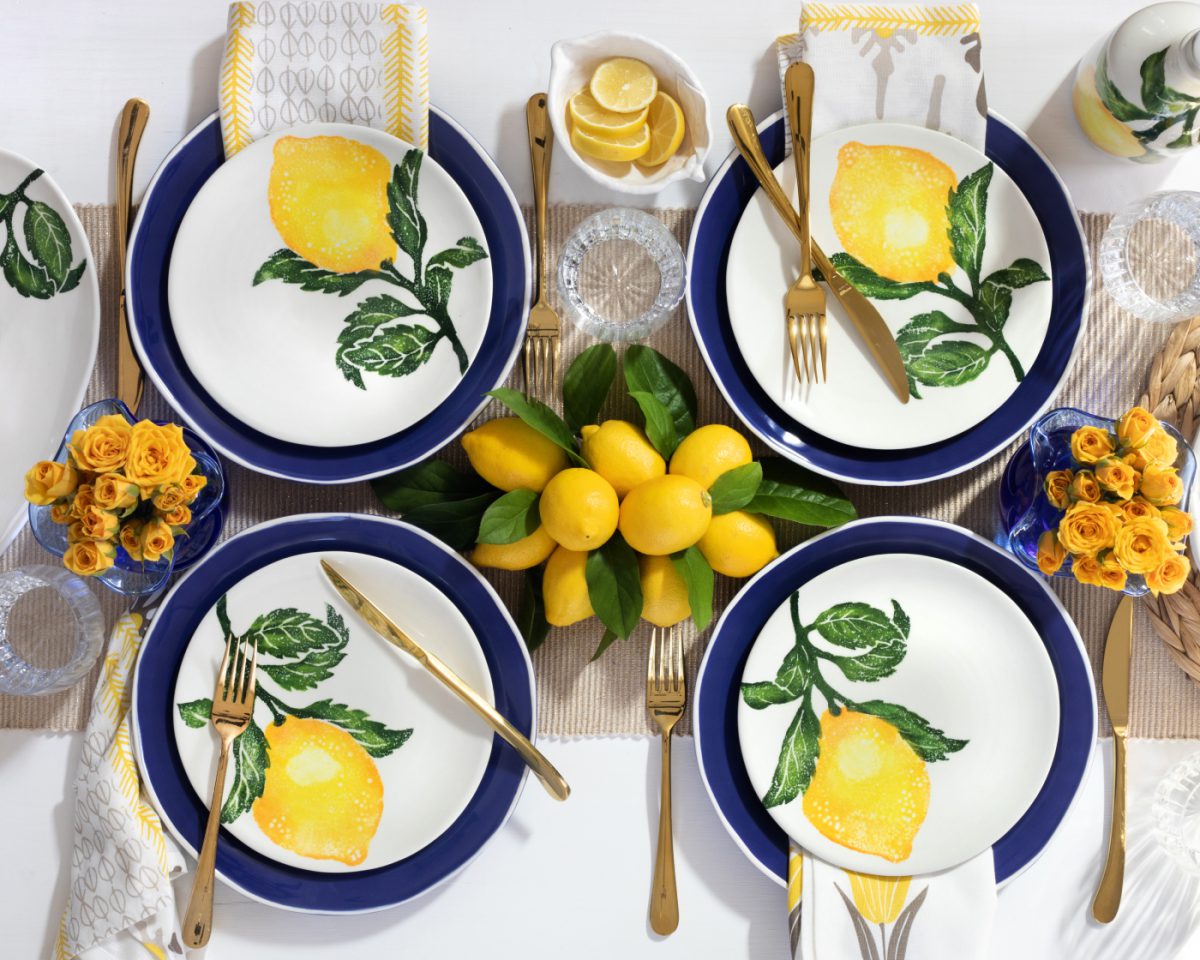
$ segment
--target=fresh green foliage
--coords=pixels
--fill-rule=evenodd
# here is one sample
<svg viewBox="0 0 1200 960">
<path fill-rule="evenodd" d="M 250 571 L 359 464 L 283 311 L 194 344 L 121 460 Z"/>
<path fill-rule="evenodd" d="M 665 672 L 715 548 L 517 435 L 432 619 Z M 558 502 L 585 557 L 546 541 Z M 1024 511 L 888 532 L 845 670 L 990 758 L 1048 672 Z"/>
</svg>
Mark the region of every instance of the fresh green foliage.
<svg viewBox="0 0 1200 960">
<path fill-rule="evenodd" d="M 856 510 L 834 482 L 781 458 L 764 458 L 760 463 L 764 475 L 753 497 L 743 508 L 748 512 L 818 527 L 833 527 L 857 518 Z"/>
<path fill-rule="evenodd" d="M 757 493 L 763 479 L 763 470 L 760 463 L 753 461 L 727 471 L 718 476 L 708 491 L 712 499 L 712 511 L 715 516 L 742 509 L 752 502 Z"/>
<path fill-rule="evenodd" d="M 576 465 L 587 467 L 586 463 L 576 451 L 574 437 L 569 427 L 551 408 L 541 401 L 509 388 L 497 388 L 486 394 L 497 399 L 529 426 L 541 433 L 564 450 Z"/>
<path fill-rule="evenodd" d="M 6 229 L 6 238 L 0 253 L 0 267 L 7 283 L 21 296 L 39 299 L 47 299 L 75 288 L 79 283 L 86 268 L 86 258 L 72 267 L 72 248 L 69 230 L 60 214 L 45 202 L 31 199 L 26 194 L 27 188 L 43 174 L 41 168 L 33 171 L 9 194 L 0 194 L 0 225 Z M 17 241 L 18 222 L 31 258 L 27 258 Z M 19 220 L 18 213 L 23 205 L 24 210 Z"/>
<path fill-rule="evenodd" d="M 604 545 L 588 554 L 585 567 L 585 573 L 590 602 L 597 616 L 607 628 L 623 639 L 630 635 L 641 616 L 643 600 L 637 555 L 619 533 L 615 533 Z"/>
<path fill-rule="evenodd" d="M 714 572 L 697 546 L 693 546 L 672 555 L 673 564 L 687 586 L 688 601 L 691 614 L 697 630 L 702 631 L 712 622 L 713 613 Z"/>
<path fill-rule="evenodd" d="M 523 591 L 516 619 L 518 629 L 529 651 L 534 651 L 544 642 L 549 633 L 550 625 L 546 619 L 543 595 L 543 577 L 541 568 L 534 568 L 525 571 Z"/>
<path fill-rule="evenodd" d="M 476 542 L 479 528 L 486 510 L 501 494 L 473 473 L 460 472 L 443 461 L 429 460 L 394 474 L 373 480 L 372 486 L 382 502 L 405 520 L 432 534 L 458 550 L 468 549 Z"/>
<path fill-rule="evenodd" d="M 678 433 L 670 412 L 664 403 L 653 392 L 630 390 L 630 396 L 638 406 L 643 416 L 644 429 L 648 439 L 665 460 L 669 460 L 679 442 Z"/>
<path fill-rule="evenodd" d="M 617 360 L 615 351 L 610 344 L 600 343 L 588 347 L 578 355 L 568 368 L 563 380 L 563 407 L 565 420 L 570 430 L 577 433 L 586 425 L 597 423 L 600 411 L 609 394 L 616 372 Z"/>
<path fill-rule="evenodd" d="M 674 427 L 674 440 L 667 451 L 655 444 L 664 457 L 669 458 L 679 440 L 691 433 L 696 428 L 697 402 L 694 387 L 687 375 L 683 370 L 651 348 L 636 344 L 628 347 L 622 361 L 623 374 L 629 391 L 646 415 L 646 407 L 637 394 L 651 394 L 668 412 Z"/>
<path fill-rule="evenodd" d="M 590 663 L 598 660 L 618 637 L 616 633 L 610 629 L 606 628 L 596 649 L 590 659 Z"/>
<path fill-rule="evenodd" d="M 507 493 L 491 503 L 482 517 L 476 542 L 490 544 L 510 544 L 534 533 L 540 525 L 539 496 L 536 492 L 525 489 L 518 489 Z"/>
</svg>

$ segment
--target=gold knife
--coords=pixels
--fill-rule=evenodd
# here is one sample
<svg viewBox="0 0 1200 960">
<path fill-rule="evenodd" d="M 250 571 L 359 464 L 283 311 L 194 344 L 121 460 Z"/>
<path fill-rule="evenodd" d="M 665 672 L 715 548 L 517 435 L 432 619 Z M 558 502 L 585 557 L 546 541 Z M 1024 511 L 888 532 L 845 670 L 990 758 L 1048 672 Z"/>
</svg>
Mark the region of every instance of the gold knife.
<svg viewBox="0 0 1200 960">
<path fill-rule="evenodd" d="M 144 381 L 144 374 L 131 345 L 126 310 L 126 250 L 129 234 L 134 168 L 139 145 L 149 117 L 149 106 L 144 100 L 133 98 L 126 102 L 121 114 L 117 140 L 116 175 L 117 247 L 119 277 L 117 397 L 136 415 L 142 396 Z"/>
<path fill-rule="evenodd" d="M 890 330 L 874 305 L 839 274 L 814 239 L 811 243 L 813 261 L 824 277 L 827 285 L 852 322 L 902 403 L 907 403 L 910 397 L 908 378 L 899 349 Z M 776 178 L 759 139 L 753 114 L 745 104 L 734 104 L 727 110 L 727 121 L 735 145 L 780 216 L 802 244 L 803 238 L 797 212 Z"/>
<path fill-rule="evenodd" d="M 322 569 L 334 587 L 372 629 L 386 640 L 412 656 L 430 673 L 477 713 L 507 742 L 514 748 L 552 796 L 559 801 L 567 799 L 571 790 L 564 778 L 529 740 L 464 681 L 446 664 L 411 638 L 325 559 L 320 559 Z"/>
<path fill-rule="evenodd" d="M 1106 924 L 1115 918 L 1121 901 L 1125 861 L 1126 837 L 1125 802 L 1126 756 L 1126 738 L 1128 730 L 1133 621 L 1133 598 L 1124 595 L 1119 603 L 1108 633 L 1103 659 L 1102 684 L 1106 708 L 1112 725 L 1114 748 L 1114 777 L 1112 815 L 1105 867 L 1092 906 L 1092 914 L 1097 921 Z"/>
</svg>

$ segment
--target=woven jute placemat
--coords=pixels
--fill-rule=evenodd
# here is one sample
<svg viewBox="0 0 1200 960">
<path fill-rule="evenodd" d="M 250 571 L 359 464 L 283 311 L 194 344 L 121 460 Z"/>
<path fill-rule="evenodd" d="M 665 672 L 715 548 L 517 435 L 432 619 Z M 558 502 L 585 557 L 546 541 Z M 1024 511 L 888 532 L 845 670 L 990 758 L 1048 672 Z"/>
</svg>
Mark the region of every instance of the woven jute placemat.
<svg viewBox="0 0 1200 960">
<path fill-rule="evenodd" d="M 647 630 L 639 629 L 628 641 L 615 643 L 600 661 L 588 663 L 602 630 L 593 622 L 557 632 L 533 655 L 538 684 L 539 733 L 549 736 L 654 734 L 643 705 Z M 1119 414 L 1143 392 L 1148 370 L 1170 330 L 1146 325 L 1117 309 L 1094 277 L 1089 321 L 1077 363 L 1058 401 L 1104 415 Z M 957 523 L 990 538 L 997 532 L 996 480 L 1018 442 L 982 466 L 947 480 L 908 488 L 846 487 L 862 516 L 891 514 L 924 516 Z M 1132 735 L 1143 737 L 1200 736 L 1200 690 L 1179 670 L 1140 609 L 1134 657 Z M 382 513 L 367 483 L 319 488 L 260 476 L 227 463 L 230 497 L 225 537 L 263 520 L 298 513 L 332 511 Z M 84 206 L 77 208 L 90 240 L 104 303 L 100 356 L 88 395 L 89 401 L 115 393 L 115 275 L 112 207 Z M 687 370 L 697 387 L 700 421 L 739 424 L 702 362 L 682 305 L 667 325 L 648 342 Z M 0 727 L 82 729 L 93 680 L 85 681 L 73 690 L 43 698 L 0 697 Z M 1078 626 L 1089 654 L 1097 668 L 1117 596 L 1060 579 L 1052 584 Z M 60 658 L 65 624 L 47 602 L 34 595 L 17 606 L 13 623 L 18 649 L 38 648 L 38 656 L 51 661 Z M 550 209 L 549 230 L 552 256 L 581 219 L 600 208 L 563 204 Z M 0 559 L 0 570 L 37 562 L 56 562 L 38 547 L 26 529 Z M 661 210 L 656 213 L 685 247 L 693 216 L 691 210 Z M 522 582 L 519 574 L 487 573 L 512 610 L 516 608 Z M 687 625 L 687 668 L 693 678 L 707 636 L 699 636 Z M 1108 218 L 1102 215 L 1083 215 L 1085 231 L 1093 256 Z M 563 350 L 566 362 L 586 345 L 586 338 L 565 322 Z M 142 415 L 157 417 L 171 416 L 163 399 L 148 385 Z M 110 624 L 128 601 L 97 589 Z M 780 524 L 781 549 L 815 532 Z M 723 608 L 739 584 L 718 576 L 716 605 Z M 637 283 L 637 277 L 614 272 L 611 289 Z M 458 463 L 466 462 L 456 442 L 441 454 Z M 606 416 L 631 412 L 615 404 Z M 521 387 L 515 375 L 509 385 Z"/>
</svg>

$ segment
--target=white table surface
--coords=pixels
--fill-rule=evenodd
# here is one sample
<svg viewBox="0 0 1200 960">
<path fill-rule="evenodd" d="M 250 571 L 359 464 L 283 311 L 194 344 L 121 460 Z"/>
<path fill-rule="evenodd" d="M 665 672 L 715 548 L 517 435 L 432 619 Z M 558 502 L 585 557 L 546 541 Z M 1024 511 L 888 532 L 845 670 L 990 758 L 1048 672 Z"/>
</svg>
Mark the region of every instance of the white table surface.
<svg viewBox="0 0 1200 960">
<path fill-rule="evenodd" d="M 534 785 L 526 792 L 512 820 L 469 871 L 415 905 L 355 919 L 300 917 L 268 910 L 219 887 L 218 930 L 206 954 L 209 958 L 442 957 L 783 957 L 787 955 L 782 892 L 744 860 L 707 803 L 688 740 L 676 750 L 676 828 L 682 922 L 678 934 L 663 942 L 648 930 L 645 915 L 656 812 L 657 745 L 647 740 L 589 740 L 549 745 L 575 790 L 569 805 L 555 806 Z M 213 108 L 226 11 L 225 0 L 0 0 L 0 148 L 19 152 L 47 169 L 74 202 L 112 203 L 112 147 L 118 110 L 129 96 L 143 96 L 153 108 L 136 175 L 139 194 L 166 151 Z M 530 93 L 544 87 L 551 42 L 605 28 L 642 32 L 674 48 L 698 73 L 712 102 L 715 140 L 707 169 L 714 170 L 731 147 L 721 118 L 728 103 L 747 101 L 760 117 L 779 107 L 772 39 L 795 28 L 798 0 L 761 0 L 738 4 L 705 0 L 431 0 L 433 100 L 463 123 L 495 157 L 522 201 L 531 199 L 522 106 Z M 1142 0 L 981 0 L 990 106 L 1027 131 L 1058 168 L 1081 210 L 1113 210 L 1152 189 L 1194 187 L 1200 176 L 1200 151 L 1171 165 L 1141 166 L 1118 161 L 1093 149 L 1075 126 L 1068 87 L 1077 57 Z M 1178 950 L 1146 934 L 1181 927 L 1180 896 L 1195 898 L 1196 882 L 1174 883 L 1167 897 L 1161 871 L 1132 879 L 1122 914 L 1110 930 L 1094 929 L 1085 919 L 1103 848 L 1107 761 L 1096 764 L 1080 802 L 1039 863 L 1001 893 L 993 955 L 997 958 L 1200 957 L 1200 937 Z M 65 896 L 71 817 L 69 786 L 81 737 L 0 730 L 0 955 L 15 960 L 47 956 Z M 594 184 L 562 158 L 553 167 L 552 200 L 631 203 Z M 1143 795 L 1171 763 L 1197 745 L 1142 742 L 1130 756 Z M 702 185 L 671 186 L 652 202 L 663 206 L 696 205 Z"/>
</svg>

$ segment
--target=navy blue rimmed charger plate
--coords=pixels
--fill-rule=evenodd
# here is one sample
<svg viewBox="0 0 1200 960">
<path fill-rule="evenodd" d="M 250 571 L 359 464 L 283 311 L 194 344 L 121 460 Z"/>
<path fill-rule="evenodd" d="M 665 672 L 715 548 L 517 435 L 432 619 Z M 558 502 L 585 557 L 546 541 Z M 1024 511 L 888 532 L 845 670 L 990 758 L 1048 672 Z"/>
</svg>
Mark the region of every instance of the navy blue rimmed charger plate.
<svg viewBox="0 0 1200 960">
<path fill-rule="evenodd" d="M 1097 697 L 1088 657 L 1073 622 L 1046 583 L 997 546 L 971 532 L 946 523 L 918 518 L 883 517 L 854 522 L 807 541 L 772 562 L 743 587 L 724 613 L 714 631 L 698 674 L 693 721 L 699 766 L 708 793 L 728 831 L 752 862 L 781 885 L 786 885 L 788 839 L 763 806 L 750 781 L 740 753 L 737 714 L 741 681 L 747 656 L 765 622 L 795 589 L 827 570 L 862 557 L 893 553 L 926 555 L 957 564 L 989 581 L 1014 601 L 1041 636 L 1054 670 L 1059 696 L 1059 729 L 1052 765 L 1038 795 L 1017 823 L 993 847 L 997 883 L 1003 883 L 1026 868 L 1042 851 L 1068 811 L 1085 779 L 1096 734 Z"/>
<path fill-rule="evenodd" d="M 731 327 L 725 288 L 726 265 L 733 236 L 745 207 L 759 188 L 746 162 L 735 150 L 712 178 L 696 215 L 689 246 L 688 310 L 697 344 L 723 395 L 747 427 L 778 453 L 822 474 L 851 482 L 875 485 L 908 485 L 954 475 L 994 455 L 1025 430 L 1050 406 L 1072 366 L 1085 325 L 1090 274 L 1085 239 L 1067 190 L 1044 156 L 1021 132 L 996 114 L 988 114 L 985 154 L 1014 181 L 1030 203 L 1045 236 L 1051 259 L 1053 306 L 1044 344 L 1025 378 L 1001 407 L 967 431 L 937 443 L 909 449 L 875 450 L 839 444 L 800 424 L 779 407 L 757 383 L 743 359 Z M 766 156 L 773 167 L 785 159 L 784 117 L 780 110 L 757 127 Z"/>
<path fill-rule="evenodd" d="M 226 457 L 263 474 L 317 484 L 345 483 L 387 474 L 425 458 L 459 434 L 487 402 L 486 392 L 504 382 L 521 346 L 530 303 L 531 277 L 527 236 L 518 205 L 497 167 L 475 140 L 444 112 L 431 108 L 429 154 L 461 187 L 482 225 L 492 271 L 492 305 L 484 337 L 465 376 L 436 410 L 395 435 L 369 443 L 343 447 L 319 447 L 281 441 L 249 427 L 218 405 L 188 369 L 172 329 L 168 304 L 168 273 L 174 241 L 184 214 L 202 186 L 225 159 L 217 113 L 206 118 L 165 158 L 148 187 L 132 231 L 128 257 L 127 305 L 132 340 L 150 379 L 183 419 Z"/>
<path fill-rule="evenodd" d="M 132 714 L 137 758 L 149 796 L 172 835 L 194 855 L 201 845 L 208 807 L 191 787 L 174 741 L 173 722 L 175 678 L 194 631 L 220 596 L 252 572 L 285 557 L 305 553 L 347 551 L 377 556 L 412 570 L 437 588 L 459 609 L 477 637 L 491 675 L 496 708 L 527 736 L 534 737 L 536 705 L 531 660 L 511 618 L 493 589 L 465 560 L 425 533 L 394 519 L 340 514 L 312 514 L 272 521 L 250 528 L 220 545 L 184 576 L 166 596 L 146 632 L 134 680 Z M 386 908 L 406 901 L 445 881 L 472 860 L 512 813 L 528 771 L 516 752 L 495 738 L 482 780 L 463 813 L 432 843 L 400 861 L 368 871 L 337 873 L 307 871 L 271 860 L 223 832 L 215 866 L 221 879 L 251 898 L 286 909 L 324 913 L 356 913 Z"/>
</svg>

